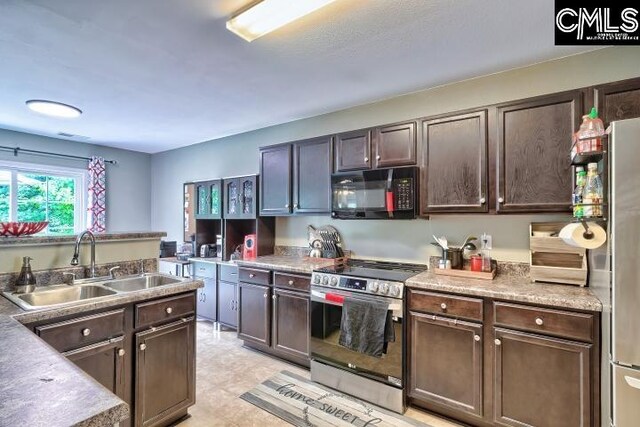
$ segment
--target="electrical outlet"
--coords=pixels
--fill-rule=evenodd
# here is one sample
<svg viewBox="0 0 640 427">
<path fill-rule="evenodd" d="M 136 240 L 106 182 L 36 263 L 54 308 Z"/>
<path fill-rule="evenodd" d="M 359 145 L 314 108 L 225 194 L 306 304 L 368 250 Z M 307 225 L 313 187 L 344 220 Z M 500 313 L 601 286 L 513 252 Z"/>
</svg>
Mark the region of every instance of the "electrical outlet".
<svg viewBox="0 0 640 427">
<path fill-rule="evenodd" d="M 480 239 L 481 244 L 484 240 L 485 244 L 485 248 L 491 250 L 492 248 L 492 236 L 485 233 L 483 233 Z M 482 247 L 482 243 L 481 246 L 479 247 Z"/>
</svg>

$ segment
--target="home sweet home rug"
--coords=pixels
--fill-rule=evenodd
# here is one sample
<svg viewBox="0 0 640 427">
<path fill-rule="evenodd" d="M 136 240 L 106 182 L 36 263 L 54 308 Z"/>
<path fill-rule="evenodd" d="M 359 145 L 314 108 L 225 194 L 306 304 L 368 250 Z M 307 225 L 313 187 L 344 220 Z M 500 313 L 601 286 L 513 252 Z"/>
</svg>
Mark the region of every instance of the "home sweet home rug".
<svg viewBox="0 0 640 427">
<path fill-rule="evenodd" d="M 363 401 L 322 386 L 289 371 L 282 371 L 239 397 L 273 414 L 295 426 L 306 427 L 315 426 L 322 427 L 326 426 L 379 427 L 408 427 L 412 426 L 429 427 L 428 425 L 404 416 L 396 414 Z"/>
</svg>

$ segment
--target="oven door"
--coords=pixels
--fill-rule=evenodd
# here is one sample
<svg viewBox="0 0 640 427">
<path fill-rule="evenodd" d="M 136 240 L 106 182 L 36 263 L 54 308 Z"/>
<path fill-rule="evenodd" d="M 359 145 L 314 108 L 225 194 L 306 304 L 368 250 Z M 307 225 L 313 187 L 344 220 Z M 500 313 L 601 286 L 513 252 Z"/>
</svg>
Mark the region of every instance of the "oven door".
<svg viewBox="0 0 640 427">
<path fill-rule="evenodd" d="M 372 296 L 346 291 L 329 289 L 311 286 L 311 329 L 310 340 L 311 358 L 317 361 L 345 369 L 360 375 L 398 387 L 402 388 L 403 354 L 403 305 L 402 300 L 378 296 Z M 380 357 L 376 357 L 354 351 L 338 344 L 339 339 L 343 304 L 341 300 L 345 297 L 366 301 L 384 301 L 389 303 L 389 308 L 392 312 L 392 316 L 395 333 L 395 341 L 387 343 L 387 352 Z"/>
</svg>

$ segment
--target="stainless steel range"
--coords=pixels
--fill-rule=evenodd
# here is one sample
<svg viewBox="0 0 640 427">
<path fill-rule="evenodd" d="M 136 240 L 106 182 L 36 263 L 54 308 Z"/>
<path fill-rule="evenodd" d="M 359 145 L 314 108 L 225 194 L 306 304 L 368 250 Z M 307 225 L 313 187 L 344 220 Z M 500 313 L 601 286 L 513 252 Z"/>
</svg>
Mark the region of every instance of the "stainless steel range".
<svg viewBox="0 0 640 427">
<path fill-rule="evenodd" d="M 405 410 L 403 393 L 405 357 L 403 320 L 404 316 L 404 282 L 409 278 L 425 270 L 425 265 L 395 263 L 361 260 L 350 260 L 348 265 L 339 267 L 328 267 L 315 270 L 312 275 L 311 298 L 311 330 L 310 339 L 312 380 L 371 402 L 379 406 L 401 413 Z M 382 315 L 386 315 L 383 351 L 379 354 L 343 345 L 343 334 L 350 332 L 360 336 L 368 336 L 372 321 L 346 325 L 349 320 L 344 308 L 345 304 L 349 306 L 382 308 Z M 374 341 L 383 337 L 371 337 Z"/>
</svg>

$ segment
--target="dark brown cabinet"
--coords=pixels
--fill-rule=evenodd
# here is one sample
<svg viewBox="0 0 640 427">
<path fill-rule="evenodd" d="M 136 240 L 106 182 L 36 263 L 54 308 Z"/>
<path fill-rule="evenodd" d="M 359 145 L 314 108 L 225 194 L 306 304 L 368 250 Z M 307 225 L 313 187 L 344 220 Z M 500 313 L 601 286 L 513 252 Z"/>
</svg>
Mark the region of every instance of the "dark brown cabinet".
<svg viewBox="0 0 640 427">
<path fill-rule="evenodd" d="M 410 312 L 411 334 L 409 389 L 408 393 L 410 397 L 446 406 L 475 415 L 483 416 L 483 347 L 482 343 L 483 329 L 481 324 L 455 320 L 449 318 Z"/>
<path fill-rule="evenodd" d="M 257 194 L 258 190 L 257 185 L 257 177 L 254 175 L 225 179 L 223 180 L 224 190 L 224 219 L 255 219 L 257 214 Z"/>
<path fill-rule="evenodd" d="M 300 141 L 293 144 L 293 213 L 321 214 L 330 212 L 331 196 L 332 151 L 332 137 L 323 137 L 310 140 Z"/>
<path fill-rule="evenodd" d="M 238 299 L 239 303 L 238 320 L 238 337 L 243 340 L 265 345 L 269 347 L 271 340 L 271 311 L 270 307 L 271 295 L 271 290 L 269 286 L 239 282 L 238 289 Z"/>
<path fill-rule="evenodd" d="M 195 321 L 192 317 L 137 333 L 135 337 L 135 345 L 137 350 L 135 366 L 135 389 L 136 425 L 142 427 L 167 424 L 177 412 L 184 410 L 195 402 Z"/>
<path fill-rule="evenodd" d="M 126 401 L 125 392 L 126 383 L 125 367 L 129 357 L 125 348 L 123 337 L 118 337 L 74 350 L 68 351 L 62 354 L 66 357 L 86 373 L 110 391 L 122 399 Z"/>
<path fill-rule="evenodd" d="M 335 172 L 341 172 L 355 170 L 367 169 L 371 168 L 371 131 L 368 129 L 349 132 L 336 135 L 335 140 L 335 148 L 334 152 L 335 158 Z"/>
<path fill-rule="evenodd" d="M 237 284 L 220 280 L 218 283 L 218 322 L 223 325 L 232 328 L 237 328 L 237 314 L 238 310 L 237 291 Z"/>
<path fill-rule="evenodd" d="M 594 103 L 598 109 L 599 116 L 607 127 L 611 121 L 622 120 L 640 117 L 640 78 L 628 80 L 602 85 L 594 88 Z"/>
<path fill-rule="evenodd" d="M 495 399 L 495 424 L 507 426 L 593 426 L 592 414 L 591 365 L 590 355 L 593 345 L 498 328 L 495 328 L 495 383 L 494 387 Z"/>
<path fill-rule="evenodd" d="M 309 358 L 309 312 L 310 300 L 309 295 L 301 292 L 280 289 L 276 288 L 273 292 L 273 326 L 272 345 L 275 350 L 286 353 L 296 357 Z"/>
<path fill-rule="evenodd" d="M 291 213 L 292 204 L 291 199 L 291 179 L 292 147 L 290 144 L 286 144 L 260 149 L 260 215 L 266 216 L 271 215 L 286 215 Z"/>
<path fill-rule="evenodd" d="M 196 207 L 195 212 L 195 219 L 220 219 L 222 216 L 222 180 L 213 180 L 215 181 L 199 182 L 195 184 Z"/>
<path fill-rule="evenodd" d="M 487 212 L 489 204 L 487 150 L 487 110 L 473 112 L 426 120 L 422 122 L 422 178 L 421 187 L 422 193 L 422 214 L 444 212 Z"/>
<path fill-rule="evenodd" d="M 376 168 L 382 168 L 399 166 L 416 165 L 417 159 L 416 122 L 409 122 L 401 124 L 379 127 L 373 130 L 373 152 L 375 156 L 375 160 L 374 164 Z"/>
<path fill-rule="evenodd" d="M 519 212 L 570 212 L 573 179 L 569 159 L 572 142 L 572 134 L 578 128 L 583 110 L 583 91 L 577 90 L 501 105 L 497 107 L 498 139 L 498 154 L 497 175 L 498 187 L 496 208 L 498 213 Z"/>
</svg>

